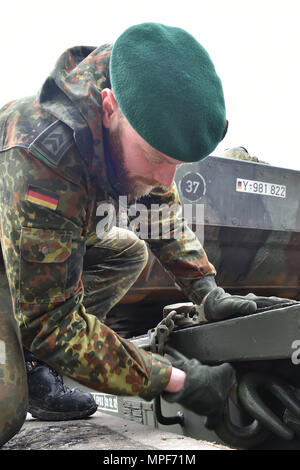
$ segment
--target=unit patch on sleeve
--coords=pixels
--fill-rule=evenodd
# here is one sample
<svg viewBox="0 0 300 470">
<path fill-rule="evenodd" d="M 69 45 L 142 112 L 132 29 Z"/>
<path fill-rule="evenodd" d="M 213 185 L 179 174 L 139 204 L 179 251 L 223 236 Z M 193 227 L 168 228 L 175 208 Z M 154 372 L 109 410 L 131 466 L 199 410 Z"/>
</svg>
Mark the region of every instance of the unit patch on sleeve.
<svg viewBox="0 0 300 470">
<path fill-rule="evenodd" d="M 73 142 L 73 131 L 69 127 L 59 120 L 57 120 L 44 130 L 29 146 L 29 150 L 40 159 L 49 165 L 56 168 L 59 164 L 62 158 Z"/>
<path fill-rule="evenodd" d="M 43 188 L 41 188 L 29 185 L 28 189 L 25 196 L 25 200 L 29 201 L 36 204 L 41 205 L 50 209 L 55 210 L 56 210 L 59 200 L 59 199 L 56 195 L 49 191 Z"/>
</svg>

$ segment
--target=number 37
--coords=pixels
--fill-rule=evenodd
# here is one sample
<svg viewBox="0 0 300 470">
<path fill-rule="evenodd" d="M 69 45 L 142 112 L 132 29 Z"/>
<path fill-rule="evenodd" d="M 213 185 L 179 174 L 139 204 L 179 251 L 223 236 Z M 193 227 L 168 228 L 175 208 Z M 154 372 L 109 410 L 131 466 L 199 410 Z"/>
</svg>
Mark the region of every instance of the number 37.
<svg viewBox="0 0 300 470">
<path fill-rule="evenodd" d="M 198 189 L 199 185 L 199 182 L 197 181 L 187 180 L 186 183 L 187 187 L 186 188 L 186 192 L 189 193 L 196 193 Z"/>
</svg>

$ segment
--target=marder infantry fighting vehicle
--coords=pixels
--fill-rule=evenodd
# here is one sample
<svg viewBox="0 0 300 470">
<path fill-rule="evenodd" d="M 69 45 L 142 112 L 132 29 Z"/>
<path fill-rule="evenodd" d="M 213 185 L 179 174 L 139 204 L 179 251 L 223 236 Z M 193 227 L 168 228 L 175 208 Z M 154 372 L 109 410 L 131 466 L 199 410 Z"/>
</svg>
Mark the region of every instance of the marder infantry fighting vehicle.
<svg viewBox="0 0 300 470">
<path fill-rule="evenodd" d="M 188 357 L 195 357 L 205 364 L 217 364 L 228 361 L 235 367 L 238 383 L 224 411 L 224 416 L 213 431 L 207 431 L 200 416 L 158 400 L 150 404 L 138 399 L 95 394 L 99 404 L 99 409 L 155 426 L 201 439 L 216 441 L 237 448 L 300 448 L 300 304 L 280 305 L 277 309 L 260 311 L 252 315 L 209 324 L 201 321 L 201 311 L 190 304 L 155 258 L 150 254 L 149 262 L 140 278 L 124 298 L 108 315 L 107 323 L 121 335 L 150 350 L 164 345 Z M 178 169 L 176 177 L 182 204 L 203 205 L 204 223 L 202 227 L 194 227 L 200 221 L 193 215 L 189 223 L 203 235 L 203 243 L 209 259 L 217 269 L 217 284 L 230 293 L 243 295 L 252 292 L 258 295 L 283 297 L 299 301 L 300 294 L 299 270 L 300 264 L 300 207 L 299 200 L 300 172 L 251 161 L 243 161 L 225 157 L 210 157 L 199 163 L 183 165 Z"/>
</svg>

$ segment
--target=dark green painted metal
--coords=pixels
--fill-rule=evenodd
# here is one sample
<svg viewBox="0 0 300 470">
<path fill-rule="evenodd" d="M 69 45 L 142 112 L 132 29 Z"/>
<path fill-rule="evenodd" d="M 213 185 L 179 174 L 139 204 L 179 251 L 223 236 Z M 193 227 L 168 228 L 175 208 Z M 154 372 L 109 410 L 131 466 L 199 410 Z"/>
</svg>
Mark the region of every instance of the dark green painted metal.
<svg viewBox="0 0 300 470">
<path fill-rule="evenodd" d="M 214 430 L 218 437 L 229 446 L 240 449 L 251 449 L 263 444 L 271 435 L 270 431 L 263 427 L 260 422 L 255 419 L 246 424 L 233 422 L 230 410 L 230 404 L 232 407 L 232 402 L 226 402 L 223 418 L 217 424 Z M 238 409 L 239 414 L 243 413 L 242 409 Z"/>
<path fill-rule="evenodd" d="M 300 404 L 289 384 L 282 381 L 277 378 L 255 373 L 248 373 L 242 380 L 238 389 L 240 401 L 243 407 L 251 416 L 259 421 L 261 425 L 280 438 L 287 440 L 292 440 L 295 434 L 293 430 L 283 423 L 269 408 L 267 404 L 263 402 L 258 392 L 259 388 L 267 389 L 279 399 L 287 409 L 291 411 L 296 417 L 300 417 Z"/>
<path fill-rule="evenodd" d="M 244 294 L 251 292 L 261 295 L 272 295 L 300 300 L 300 206 L 299 202 L 300 172 L 257 163 L 215 156 L 210 156 L 201 162 L 180 166 L 175 177 L 179 190 L 182 205 L 203 205 L 204 211 L 203 244 L 209 259 L 217 269 L 216 279 L 218 284 L 231 293 Z M 150 259 L 147 267 L 140 278 L 125 297 L 124 301 L 133 303 L 142 299 L 146 302 L 161 300 L 166 304 L 187 300 L 157 260 L 150 253 Z M 236 191 L 237 178 L 286 186 L 286 197 L 282 198 L 260 194 L 252 194 Z M 201 227 L 196 226 L 197 219 L 194 210 L 190 226 L 201 234 Z M 188 191 L 187 181 L 195 182 L 196 193 Z"/>
<path fill-rule="evenodd" d="M 172 332 L 169 345 L 178 350 L 188 357 L 194 357 L 207 364 L 215 364 L 225 362 L 232 362 L 283 359 L 290 359 L 294 350 L 292 346 L 295 341 L 300 340 L 300 303 L 292 306 L 266 312 L 257 313 L 250 316 L 231 319 L 217 323 L 200 325 Z"/>
</svg>

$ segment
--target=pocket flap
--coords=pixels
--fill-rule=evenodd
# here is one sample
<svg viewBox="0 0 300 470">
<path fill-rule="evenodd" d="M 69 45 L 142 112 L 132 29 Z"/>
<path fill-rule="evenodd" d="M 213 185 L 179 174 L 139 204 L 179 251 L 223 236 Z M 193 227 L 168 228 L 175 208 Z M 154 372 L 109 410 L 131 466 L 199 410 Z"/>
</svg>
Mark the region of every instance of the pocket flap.
<svg viewBox="0 0 300 470">
<path fill-rule="evenodd" d="M 21 256 L 27 261 L 41 263 L 61 263 L 67 260 L 71 254 L 72 248 L 72 232 L 64 231 L 60 231 L 49 229 L 42 229 L 26 227 L 22 227 L 21 233 L 20 248 Z"/>
</svg>

